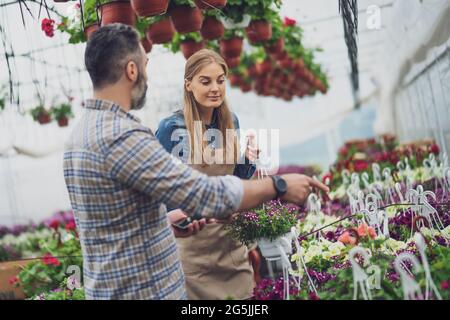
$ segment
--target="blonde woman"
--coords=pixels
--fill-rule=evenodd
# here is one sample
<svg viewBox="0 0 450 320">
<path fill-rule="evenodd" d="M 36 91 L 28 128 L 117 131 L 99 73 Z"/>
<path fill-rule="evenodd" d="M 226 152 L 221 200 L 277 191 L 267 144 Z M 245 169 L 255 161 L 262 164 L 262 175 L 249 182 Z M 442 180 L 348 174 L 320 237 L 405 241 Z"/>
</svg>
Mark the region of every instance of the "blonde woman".
<svg viewBox="0 0 450 320">
<path fill-rule="evenodd" d="M 188 59 L 185 69 L 184 108 L 176 112 L 171 116 L 162 120 L 156 133 L 157 137 L 166 150 L 198 170 L 210 176 L 233 175 L 243 179 L 250 179 L 255 171 L 255 165 L 251 164 L 257 157 L 258 151 L 251 142 L 247 147 L 244 157 L 240 156 L 239 139 L 235 136 L 227 141 L 227 129 L 234 133 L 239 127 L 238 119 L 230 110 L 225 98 L 228 67 L 222 57 L 213 51 L 205 49 L 197 52 Z M 230 297 L 237 299 L 251 298 L 254 285 L 253 269 L 249 261 L 249 251 L 247 247 L 229 237 L 223 223 L 210 223 L 193 236 L 182 238 L 178 235 L 177 242 L 186 279 L 188 299 L 223 299 Z M 206 159 L 208 154 L 214 160 Z M 214 138 L 202 138 L 214 135 Z"/>
</svg>

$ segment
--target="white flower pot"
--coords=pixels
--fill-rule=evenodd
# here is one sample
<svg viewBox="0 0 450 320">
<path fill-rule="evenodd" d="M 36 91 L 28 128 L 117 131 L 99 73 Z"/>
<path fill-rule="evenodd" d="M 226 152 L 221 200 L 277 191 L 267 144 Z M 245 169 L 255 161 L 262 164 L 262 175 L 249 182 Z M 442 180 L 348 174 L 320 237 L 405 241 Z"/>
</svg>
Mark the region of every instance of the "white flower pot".
<svg viewBox="0 0 450 320">
<path fill-rule="evenodd" d="M 279 246 L 288 256 L 292 253 L 292 237 L 290 233 L 288 233 L 274 240 L 271 240 L 264 238 L 258 240 L 258 245 L 261 251 L 261 254 L 267 259 L 273 259 L 281 257 Z"/>
</svg>

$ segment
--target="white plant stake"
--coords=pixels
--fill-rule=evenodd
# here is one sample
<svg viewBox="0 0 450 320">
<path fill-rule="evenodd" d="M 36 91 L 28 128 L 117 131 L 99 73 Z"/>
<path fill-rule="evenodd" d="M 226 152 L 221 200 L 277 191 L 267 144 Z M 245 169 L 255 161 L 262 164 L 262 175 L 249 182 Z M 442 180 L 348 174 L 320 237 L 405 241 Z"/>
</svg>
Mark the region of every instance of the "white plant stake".
<svg viewBox="0 0 450 320">
<path fill-rule="evenodd" d="M 368 276 L 365 272 L 363 268 L 359 265 L 355 259 L 355 256 L 358 254 L 362 256 L 364 260 L 363 266 L 366 266 L 369 262 L 370 257 L 368 253 L 365 248 L 359 247 L 355 247 L 350 250 L 349 255 L 349 259 L 351 263 L 353 271 L 353 279 L 354 293 L 353 300 L 357 300 L 358 294 L 358 285 L 362 292 L 363 298 L 366 300 L 373 300 L 370 292 L 370 288 L 368 280 Z"/>
<path fill-rule="evenodd" d="M 405 270 L 402 265 L 406 268 L 405 261 L 410 260 L 412 263 L 413 268 L 413 272 L 415 273 L 419 272 L 421 268 L 418 259 L 413 255 L 409 253 L 403 252 L 396 258 L 394 262 L 394 266 L 396 271 L 400 276 L 404 296 L 404 300 L 408 300 L 415 299 L 423 297 L 419 284 L 413 279 L 411 277 Z"/>
<path fill-rule="evenodd" d="M 416 232 L 414 238 L 415 244 L 418 249 L 421 256 L 422 263 L 426 276 L 426 283 L 425 300 L 428 300 L 430 296 L 430 291 L 433 290 L 434 294 L 435 294 L 437 299 L 442 300 L 442 298 L 435 284 L 432 279 L 430 270 L 429 265 L 425 251 L 426 247 L 426 244 L 424 239 L 422 235 L 418 232 Z"/>
</svg>

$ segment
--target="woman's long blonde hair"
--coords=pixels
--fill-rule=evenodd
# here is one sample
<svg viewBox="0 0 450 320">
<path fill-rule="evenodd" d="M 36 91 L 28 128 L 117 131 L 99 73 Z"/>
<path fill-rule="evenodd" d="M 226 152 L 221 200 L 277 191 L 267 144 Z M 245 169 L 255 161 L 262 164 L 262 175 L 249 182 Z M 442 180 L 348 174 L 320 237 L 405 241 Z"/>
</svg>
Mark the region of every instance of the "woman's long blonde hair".
<svg viewBox="0 0 450 320">
<path fill-rule="evenodd" d="M 201 121 L 200 115 L 197 107 L 197 103 L 192 92 L 188 91 L 185 83 L 184 90 L 184 106 L 183 111 L 185 124 L 189 134 L 190 148 L 190 160 L 193 161 L 194 153 L 194 146 L 202 146 L 204 151 L 208 143 L 202 139 L 207 126 L 202 122 L 202 128 L 201 132 L 195 132 L 194 127 L 195 121 Z M 192 81 L 194 77 L 206 66 L 212 63 L 217 63 L 222 67 L 226 77 L 228 74 L 228 68 L 223 58 L 217 53 L 208 49 L 203 49 L 198 51 L 187 60 L 185 68 L 185 80 Z M 239 155 L 239 145 L 238 140 L 234 135 L 233 144 L 226 142 L 226 129 L 235 129 L 231 112 L 229 108 L 225 96 L 222 105 L 216 109 L 218 126 L 223 138 L 223 142 L 226 146 L 223 153 L 224 159 L 224 163 L 231 151 L 234 156 L 232 159 L 237 162 Z M 202 164 L 203 162 L 203 152 L 202 154 Z"/>
</svg>

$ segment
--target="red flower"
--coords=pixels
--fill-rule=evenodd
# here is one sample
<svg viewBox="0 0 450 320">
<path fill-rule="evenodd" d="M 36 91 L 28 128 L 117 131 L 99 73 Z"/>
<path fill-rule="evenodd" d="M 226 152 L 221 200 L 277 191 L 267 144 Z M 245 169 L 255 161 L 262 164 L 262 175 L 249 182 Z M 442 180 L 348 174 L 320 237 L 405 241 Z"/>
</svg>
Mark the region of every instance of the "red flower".
<svg viewBox="0 0 450 320">
<path fill-rule="evenodd" d="M 356 172 L 360 172 L 368 169 L 369 166 L 367 162 L 363 160 L 355 160 L 354 164 L 354 168 Z"/>
<path fill-rule="evenodd" d="M 76 225 L 74 221 L 72 221 L 74 220 L 70 221 L 65 225 L 65 229 L 68 231 L 72 231 L 76 230 Z"/>
<path fill-rule="evenodd" d="M 52 37 L 54 36 L 54 26 L 55 22 L 53 19 L 49 19 L 45 18 L 42 20 L 41 27 L 42 31 L 44 31 L 47 37 Z"/>
<path fill-rule="evenodd" d="M 448 289 L 450 284 L 450 280 L 446 281 L 442 281 L 440 285 L 442 290 L 446 290 Z"/>
<path fill-rule="evenodd" d="M 309 300 L 320 300 L 320 299 L 315 292 L 310 292 L 309 295 Z"/>
<path fill-rule="evenodd" d="M 43 263 L 47 265 L 50 265 L 57 266 L 61 265 L 60 261 L 49 253 L 46 253 L 42 258 Z"/>
<path fill-rule="evenodd" d="M 59 221 L 55 220 L 54 220 L 50 222 L 49 227 L 55 230 L 57 230 L 59 227 Z"/>
<path fill-rule="evenodd" d="M 343 157 L 345 157 L 348 153 L 349 150 L 347 146 L 344 146 L 339 149 L 339 154 Z"/>
<path fill-rule="evenodd" d="M 295 26 L 296 24 L 296 20 L 288 18 L 289 17 L 285 17 L 284 22 L 284 26 L 288 27 L 289 26 Z"/>
<path fill-rule="evenodd" d="M 14 276 L 9 279 L 9 284 L 13 286 L 17 283 L 19 282 L 19 278 L 16 276 Z"/>
<path fill-rule="evenodd" d="M 430 152 L 436 155 L 438 155 L 440 153 L 440 149 L 438 145 L 437 144 L 433 144 L 430 148 Z"/>
<path fill-rule="evenodd" d="M 323 183 L 326 183 L 327 179 L 329 179 L 330 184 L 333 179 L 333 175 L 332 173 L 328 173 L 324 175 L 322 179 Z"/>
</svg>

